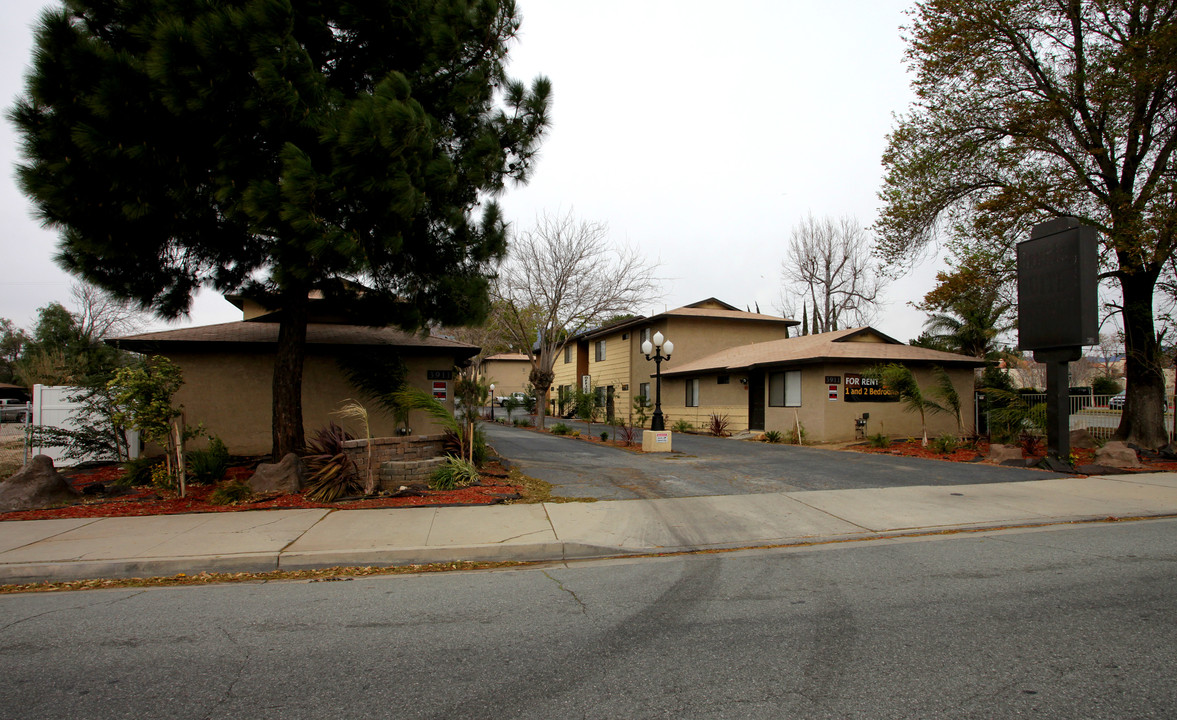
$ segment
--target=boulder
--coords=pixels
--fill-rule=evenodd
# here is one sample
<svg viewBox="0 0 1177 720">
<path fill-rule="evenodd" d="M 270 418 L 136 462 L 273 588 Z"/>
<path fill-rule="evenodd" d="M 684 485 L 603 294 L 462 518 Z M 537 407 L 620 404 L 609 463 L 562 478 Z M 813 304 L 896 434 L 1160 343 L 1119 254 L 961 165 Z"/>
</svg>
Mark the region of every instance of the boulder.
<svg viewBox="0 0 1177 720">
<path fill-rule="evenodd" d="M 1097 451 L 1094 460 L 1094 464 L 1122 468 L 1138 468 L 1142 467 L 1135 451 L 1122 442 L 1118 441 L 1110 441 Z"/>
<path fill-rule="evenodd" d="M 251 490 L 255 493 L 271 493 L 290 494 L 299 492 L 305 486 L 307 474 L 305 466 L 300 457 L 294 453 L 289 453 L 277 463 L 260 463 L 248 482 Z"/>
<path fill-rule="evenodd" d="M 1024 465 L 1023 452 L 1020 446 L 997 444 L 991 444 L 989 450 L 988 459 L 998 464 L 1005 464 L 1010 461 L 1016 460 L 1018 464 Z"/>
<path fill-rule="evenodd" d="M 1095 449 L 1099 445 L 1086 429 L 1070 430 L 1070 447 L 1073 449 Z"/>
<path fill-rule="evenodd" d="M 1081 474 L 1092 476 L 1119 475 L 1128 474 L 1128 471 L 1123 469 L 1105 465 L 1093 464 L 1080 465 L 1075 468 L 1075 471 Z"/>
<path fill-rule="evenodd" d="M 81 497 L 56 470 L 51 458 L 45 455 L 37 455 L 17 473 L 0 483 L 0 512 L 19 510 L 38 509 L 75 502 Z"/>
</svg>

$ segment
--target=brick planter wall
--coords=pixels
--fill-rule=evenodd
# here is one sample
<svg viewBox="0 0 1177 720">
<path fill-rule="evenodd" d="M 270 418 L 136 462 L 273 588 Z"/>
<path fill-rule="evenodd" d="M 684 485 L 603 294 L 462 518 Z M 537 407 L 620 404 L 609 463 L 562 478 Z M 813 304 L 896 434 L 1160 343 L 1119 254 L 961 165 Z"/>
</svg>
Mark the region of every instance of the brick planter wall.
<svg viewBox="0 0 1177 720">
<path fill-rule="evenodd" d="M 374 438 L 370 441 L 372 446 L 372 462 L 377 468 L 377 487 L 384 490 L 396 490 L 401 486 L 416 483 L 426 483 L 433 471 L 445 461 L 443 450 L 443 434 L 413 436 Z M 368 461 L 368 440 L 359 439 L 344 442 L 343 447 L 349 458 L 353 460 L 361 478 L 367 477 Z"/>
</svg>

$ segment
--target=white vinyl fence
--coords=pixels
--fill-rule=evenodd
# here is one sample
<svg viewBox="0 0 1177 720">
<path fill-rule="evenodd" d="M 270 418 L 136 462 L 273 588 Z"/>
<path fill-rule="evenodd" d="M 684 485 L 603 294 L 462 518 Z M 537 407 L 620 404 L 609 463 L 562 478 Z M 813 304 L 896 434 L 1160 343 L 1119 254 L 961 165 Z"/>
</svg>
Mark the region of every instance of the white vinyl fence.
<svg viewBox="0 0 1177 720">
<path fill-rule="evenodd" d="M 78 394 L 81 389 L 70 386 L 48 386 L 39 384 L 34 386 L 32 422 L 33 427 L 56 427 L 69 430 L 78 428 L 75 413 L 79 405 L 68 400 L 69 396 Z M 63 449 L 59 447 L 34 445 L 30 448 L 29 457 L 39 454 L 49 455 L 56 465 L 63 460 Z M 139 456 L 140 445 L 137 431 L 128 430 L 126 434 L 128 442 L 130 456 L 134 458 Z M 118 460 L 113 457 L 88 456 L 83 458 L 67 460 L 67 464 L 78 464 L 89 461 L 106 460 Z"/>
<path fill-rule="evenodd" d="M 1096 395 L 1092 396 L 1070 395 L 1070 430 L 1085 429 L 1095 438 L 1109 439 L 1119 426 L 1122 410 L 1122 396 Z M 1167 430 L 1173 431 L 1174 396 L 1169 396 L 1166 403 L 1165 426 Z M 1029 406 L 1047 403 L 1047 397 L 1045 393 L 1021 395 Z"/>
</svg>

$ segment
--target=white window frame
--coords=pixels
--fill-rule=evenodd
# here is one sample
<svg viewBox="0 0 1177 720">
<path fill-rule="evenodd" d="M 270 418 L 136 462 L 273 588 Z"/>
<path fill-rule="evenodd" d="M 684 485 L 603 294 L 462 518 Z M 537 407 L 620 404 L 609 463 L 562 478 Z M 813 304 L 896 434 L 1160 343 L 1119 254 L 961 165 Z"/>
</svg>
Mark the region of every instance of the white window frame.
<svg viewBox="0 0 1177 720">
<path fill-rule="evenodd" d="M 598 362 L 602 362 L 606 360 L 606 340 L 599 340 L 594 343 L 595 361 Z"/>
<path fill-rule="evenodd" d="M 699 379 L 695 378 L 686 380 L 686 388 L 685 407 L 699 407 Z"/>
<path fill-rule="evenodd" d="M 572 361 L 572 346 L 567 344 L 564 348 L 564 364 L 570 364 Z"/>
<path fill-rule="evenodd" d="M 638 395 L 645 398 L 645 406 L 649 408 L 653 403 L 650 393 L 650 383 L 646 383 L 639 383 L 639 391 Z"/>
</svg>

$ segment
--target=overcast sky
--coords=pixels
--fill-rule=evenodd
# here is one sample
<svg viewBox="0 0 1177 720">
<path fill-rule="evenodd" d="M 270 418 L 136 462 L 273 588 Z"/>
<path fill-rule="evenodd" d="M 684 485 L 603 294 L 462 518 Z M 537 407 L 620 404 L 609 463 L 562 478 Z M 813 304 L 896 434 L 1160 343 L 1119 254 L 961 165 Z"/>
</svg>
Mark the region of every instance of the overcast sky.
<svg viewBox="0 0 1177 720">
<path fill-rule="evenodd" d="M 573 211 L 579 218 L 607 223 L 612 240 L 636 246 L 662 267 L 664 298 L 639 311 L 649 314 L 713 296 L 742 308 L 758 304 L 763 312 L 775 312 L 781 287 L 780 269 L 790 229 L 810 211 L 817 217 L 852 214 L 868 226 L 878 212 L 885 135 L 912 98 L 900 29 L 910 2 L 897 0 L 844 0 L 834 3 L 786 0 L 714 2 L 635 0 L 517 0 L 524 21 L 520 37 L 511 50 L 510 74 L 525 80 L 546 74 L 553 82 L 552 125 L 529 185 L 511 189 L 499 200 L 514 227 L 526 229 L 540 213 Z M 57 238 L 31 218 L 30 204 L 17 189 L 12 169 L 18 158 L 14 130 L 6 121 L 0 128 L 2 259 L 0 266 L 0 315 L 28 328 L 39 307 L 55 300 L 67 302 L 71 279 L 51 262 Z M 0 96 L 7 110 L 21 90 L 31 55 L 31 28 L 45 3 L 38 0 L 7 0 L 0 35 Z M 875 326 L 903 342 L 918 335 L 924 315 L 906 306 L 930 289 L 938 261 L 932 259 L 892 286 Z M 214 294 L 203 293 L 185 324 L 206 324 L 240 319 L 239 311 Z"/>
</svg>

